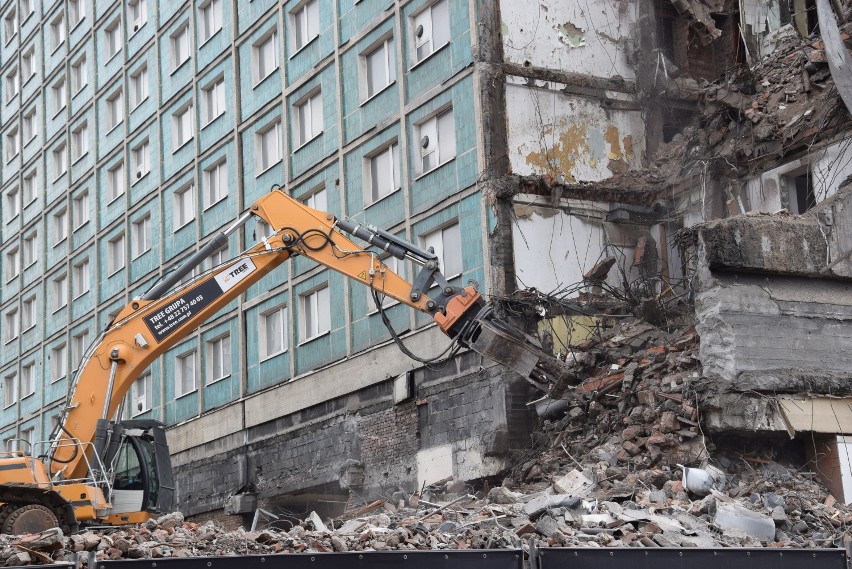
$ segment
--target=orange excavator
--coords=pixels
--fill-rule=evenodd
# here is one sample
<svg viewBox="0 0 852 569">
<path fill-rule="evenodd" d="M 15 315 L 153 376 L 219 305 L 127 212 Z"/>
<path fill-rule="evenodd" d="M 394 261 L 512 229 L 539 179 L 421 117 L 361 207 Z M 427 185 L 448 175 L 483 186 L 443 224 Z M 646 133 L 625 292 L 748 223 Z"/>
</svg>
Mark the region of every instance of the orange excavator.
<svg viewBox="0 0 852 569">
<path fill-rule="evenodd" d="M 67 533 L 86 523 L 117 524 L 138 523 L 173 509 L 175 488 L 163 424 L 152 420 L 121 420 L 123 401 L 132 384 L 155 360 L 269 272 L 294 255 L 304 255 L 372 288 L 382 316 L 381 294 L 433 316 L 439 328 L 452 339 L 451 349 L 466 347 L 515 370 L 543 390 L 558 382 L 558 363 L 530 339 L 496 318 L 473 284 L 464 288 L 451 285 L 440 272 L 437 256 L 380 229 L 307 207 L 276 187 L 223 231 L 215 235 L 194 255 L 141 296 L 124 307 L 87 350 L 73 380 L 58 425 L 48 441 L 27 450 L 0 452 L 0 534 L 32 533 L 57 526 Z M 239 256 L 180 284 L 199 264 L 226 244 L 229 236 L 255 216 L 270 226 L 272 232 Z M 410 284 L 381 262 L 388 255 L 414 262 L 421 268 Z M 347 234 L 367 242 L 369 247 L 358 246 Z M 389 326 L 394 338 L 407 355 L 412 356 Z"/>
</svg>

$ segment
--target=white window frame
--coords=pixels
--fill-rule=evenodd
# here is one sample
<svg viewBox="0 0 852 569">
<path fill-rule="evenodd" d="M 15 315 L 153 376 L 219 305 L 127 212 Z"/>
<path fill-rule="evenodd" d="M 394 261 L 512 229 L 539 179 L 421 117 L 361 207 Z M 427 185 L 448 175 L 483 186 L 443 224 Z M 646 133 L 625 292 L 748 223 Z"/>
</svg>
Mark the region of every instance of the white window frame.
<svg viewBox="0 0 852 569">
<path fill-rule="evenodd" d="M 126 266 L 126 234 L 122 231 L 107 241 L 107 262 L 108 276 L 112 276 L 121 270 Z"/>
<path fill-rule="evenodd" d="M 20 194 L 17 186 L 14 186 L 5 191 L 5 199 L 6 221 L 8 222 L 14 219 L 20 215 L 21 208 L 20 199 Z"/>
<path fill-rule="evenodd" d="M 318 0 L 308 0 L 295 8 L 290 14 L 292 44 L 293 52 L 296 53 L 312 42 L 315 38 L 319 36 L 319 4 Z"/>
<path fill-rule="evenodd" d="M 449 32 L 450 23 L 449 10 L 449 0 L 438 0 L 411 17 L 412 59 L 414 65 L 421 63 L 450 43 L 451 39 Z M 436 18 L 440 18 L 445 21 L 435 22 Z M 418 37 L 418 30 L 422 27 L 422 32 Z"/>
<path fill-rule="evenodd" d="M 422 248 L 427 251 L 429 247 L 433 247 L 436 255 L 439 261 L 439 269 L 448 280 L 456 277 L 462 274 L 464 268 L 462 256 L 463 255 L 459 222 L 456 221 L 425 234 L 421 238 Z M 448 241 L 455 241 L 457 247 L 453 246 L 454 251 L 451 252 L 458 254 L 450 258 L 450 262 L 448 267 L 448 259 L 447 255 L 449 247 Z"/>
<path fill-rule="evenodd" d="M 22 141 L 25 146 L 36 137 L 38 131 L 37 124 L 37 112 L 35 106 L 26 111 L 22 114 Z"/>
<path fill-rule="evenodd" d="M 364 165 L 364 175 L 365 203 L 370 205 L 379 201 L 401 189 L 401 179 L 400 146 L 397 140 L 393 140 L 391 143 L 365 156 Z M 391 180 L 389 185 L 384 185 L 383 180 Z"/>
<path fill-rule="evenodd" d="M 35 294 L 22 300 L 21 323 L 22 331 L 25 332 L 35 327 L 37 320 L 37 298 Z"/>
<path fill-rule="evenodd" d="M 90 221 L 90 202 L 89 191 L 85 190 L 72 199 L 72 222 L 74 225 L 74 231 L 82 227 Z"/>
<path fill-rule="evenodd" d="M 152 249 L 152 237 L 151 233 L 152 219 L 150 214 L 146 214 L 131 223 L 132 234 L 131 243 L 131 257 L 133 261 Z"/>
<path fill-rule="evenodd" d="M 204 169 L 203 174 L 203 205 L 203 209 L 206 210 L 226 198 L 228 194 L 228 168 L 226 159 L 221 159 L 214 164 Z"/>
<path fill-rule="evenodd" d="M 207 378 L 206 384 L 210 385 L 231 376 L 232 372 L 232 345 L 230 333 L 226 333 L 206 341 L 206 359 L 207 369 L 204 371 Z"/>
<path fill-rule="evenodd" d="M 172 115 L 172 152 L 175 153 L 194 138 L 193 104 L 189 104 L 182 107 Z"/>
<path fill-rule="evenodd" d="M 405 261 L 391 255 L 386 254 L 379 257 L 379 259 L 388 269 L 404 279 L 406 278 L 406 266 Z M 387 308 L 400 302 L 396 299 L 384 294 L 382 290 L 377 291 L 381 301 L 382 308 Z M 372 295 L 373 289 L 367 287 L 367 299 L 368 313 L 371 314 L 378 312 Z M 373 282 L 379 284 L 382 282 L 378 274 L 377 274 Z"/>
<path fill-rule="evenodd" d="M 256 176 L 259 176 L 275 165 L 281 162 L 282 158 L 281 121 L 276 121 L 257 132 L 255 148 L 256 152 Z"/>
<path fill-rule="evenodd" d="M 54 170 L 57 174 L 55 178 L 56 180 L 67 173 L 68 169 L 68 145 L 64 142 L 54 149 L 52 154 Z"/>
<path fill-rule="evenodd" d="M 126 189 L 126 178 L 124 170 L 124 161 L 122 160 L 112 166 L 107 172 L 107 194 L 108 204 L 117 199 L 125 193 Z"/>
<path fill-rule="evenodd" d="M 53 99 L 53 104 L 54 116 L 66 108 L 66 79 L 64 76 L 52 84 L 51 90 Z"/>
<path fill-rule="evenodd" d="M 116 19 L 104 29 L 104 38 L 108 60 L 119 54 L 122 48 L 121 27 L 121 22 L 120 17 Z"/>
<path fill-rule="evenodd" d="M 67 376 L 68 370 L 68 349 L 67 344 L 63 343 L 52 348 L 50 356 L 51 364 L 51 382 L 57 381 Z"/>
<path fill-rule="evenodd" d="M 260 357 L 261 361 L 271 358 L 286 352 L 289 348 L 289 314 L 287 304 L 282 304 L 260 313 L 259 324 L 259 340 Z M 274 324 L 277 336 L 270 341 L 270 331 Z M 280 319 L 280 324 L 277 324 L 273 319 Z"/>
<path fill-rule="evenodd" d="M 85 52 L 71 64 L 71 87 L 72 97 L 79 93 L 81 91 L 88 85 L 87 64 L 87 57 Z"/>
<path fill-rule="evenodd" d="M 223 29 L 223 0 L 208 0 L 199 6 L 199 11 L 198 24 L 200 28 L 199 35 L 202 43 L 205 43 Z"/>
<path fill-rule="evenodd" d="M 172 33 L 170 37 L 171 59 L 171 71 L 174 72 L 190 59 L 191 46 L 190 43 L 189 23 L 185 22 L 176 31 Z"/>
<path fill-rule="evenodd" d="M 64 11 L 60 10 L 54 19 L 50 23 L 50 40 L 51 38 L 50 47 L 51 53 L 55 52 L 65 41 L 66 39 Z"/>
<path fill-rule="evenodd" d="M 38 198 L 37 175 L 37 171 L 34 169 L 23 176 L 22 185 L 22 190 L 23 208 L 34 202 Z"/>
<path fill-rule="evenodd" d="M 36 385 L 36 365 L 34 361 L 21 365 L 21 373 L 19 391 L 20 400 L 22 400 L 34 394 Z M 31 439 L 33 429 L 29 429 L 21 432 L 21 437 L 31 444 Z"/>
<path fill-rule="evenodd" d="M 280 66 L 280 60 L 278 44 L 278 35 L 277 30 L 274 30 L 263 37 L 253 45 L 253 56 L 254 62 L 253 66 L 254 82 L 255 86 L 274 73 Z"/>
<path fill-rule="evenodd" d="M 68 277 L 66 273 L 64 273 L 51 280 L 52 296 L 53 301 L 52 312 L 55 312 L 68 305 Z"/>
<path fill-rule="evenodd" d="M 153 383 L 152 374 L 149 370 L 137 378 L 133 383 L 128 393 L 125 406 L 129 417 L 134 417 L 145 413 L 151 410 L 152 406 L 153 392 Z"/>
<path fill-rule="evenodd" d="M 74 370 L 78 369 L 89 347 L 89 332 L 87 328 L 77 334 L 73 335 L 71 340 L 72 344 L 71 353 L 72 363 Z"/>
<path fill-rule="evenodd" d="M 5 102 L 8 103 L 18 95 L 20 90 L 20 75 L 17 66 L 13 66 L 5 76 L 5 89 L 6 93 Z"/>
<path fill-rule="evenodd" d="M 131 149 L 131 159 L 132 169 L 134 177 L 131 185 L 135 184 L 146 176 L 150 171 L 150 141 L 146 139 Z"/>
<path fill-rule="evenodd" d="M 106 102 L 106 121 L 107 131 L 110 132 L 120 125 L 124 119 L 123 96 L 123 88 L 119 88 L 108 96 Z"/>
<path fill-rule="evenodd" d="M 52 215 L 52 222 L 53 232 L 55 233 L 56 237 L 54 244 L 59 244 L 68 238 L 68 214 L 66 208 L 62 208 Z"/>
<path fill-rule="evenodd" d="M 131 36 L 141 29 L 141 27 L 147 23 L 147 0 L 128 0 L 128 26 L 132 25 L 132 30 Z"/>
<path fill-rule="evenodd" d="M 29 49 L 24 52 L 22 56 L 21 69 L 21 78 L 23 83 L 26 83 L 31 77 L 35 76 L 37 72 L 35 54 L 35 46 L 30 46 Z"/>
<path fill-rule="evenodd" d="M 191 350 L 175 356 L 175 397 L 176 399 L 197 391 L 198 387 L 198 366 L 197 349 Z M 190 389 L 186 389 L 186 383 L 188 378 L 183 377 L 186 372 L 183 364 L 188 360 L 192 361 L 192 373 Z"/>
<path fill-rule="evenodd" d="M 18 401 L 18 378 L 16 370 L 4 375 L 3 390 L 3 403 L 4 409 L 10 407 Z M 13 446 L 8 443 L 9 439 L 7 439 L 7 450 L 16 450 L 16 448 L 9 448 Z"/>
<path fill-rule="evenodd" d="M 215 79 L 209 82 L 203 89 L 202 108 L 204 120 L 204 126 L 206 126 L 225 113 L 226 106 L 225 95 L 225 83 L 224 76 L 220 75 Z"/>
<path fill-rule="evenodd" d="M 130 76 L 130 88 L 131 104 L 134 110 L 137 107 L 148 98 L 148 69 L 147 64 L 144 64 L 132 72 Z"/>
<path fill-rule="evenodd" d="M 18 247 L 14 246 L 5 252 L 5 278 L 7 283 L 10 282 L 20 275 L 21 270 L 20 261 L 20 251 Z"/>
<path fill-rule="evenodd" d="M 91 279 L 90 262 L 88 256 L 77 263 L 73 264 L 71 269 L 72 279 L 72 293 L 73 299 L 77 299 L 90 291 L 91 287 Z"/>
<path fill-rule="evenodd" d="M 322 134 L 324 129 L 324 118 L 322 93 L 321 89 L 316 89 L 298 101 L 294 105 L 294 123 L 296 130 L 294 138 L 297 140 L 297 150 Z M 317 125 L 317 117 L 319 117 L 319 122 Z"/>
<path fill-rule="evenodd" d="M 183 227 L 195 219 L 196 215 L 195 210 L 195 187 L 193 183 L 189 183 L 175 190 L 173 195 L 174 205 L 173 230 L 176 232 Z"/>
<path fill-rule="evenodd" d="M 85 17 L 85 0 L 68 0 L 69 20 L 69 29 L 74 29 L 78 23 L 82 21 Z"/>
<path fill-rule="evenodd" d="M 300 200 L 303 204 L 311 208 L 321 211 L 327 211 L 327 197 L 326 188 L 323 186 L 318 186 L 301 197 Z"/>
<path fill-rule="evenodd" d="M 74 129 L 71 133 L 71 157 L 72 163 L 75 163 L 86 155 L 89 151 L 88 127 L 87 122 L 83 122 Z"/>
<path fill-rule="evenodd" d="M 18 128 L 14 126 L 10 131 L 6 133 L 6 163 L 10 162 L 20 154 L 20 136 Z"/>
<path fill-rule="evenodd" d="M 363 70 L 362 93 L 362 99 L 365 103 L 383 91 L 397 80 L 396 58 L 394 36 L 389 36 L 361 55 L 361 65 Z M 383 69 L 379 70 L 372 65 L 375 57 L 383 63 Z M 373 71 L 380 71 L 381 77 L 373 77 Z"/>
<path fill-rule="evenodd" d="M 6 312 L 5 317 L 5 342 L 8 343 L 13 341 L 19 337 L 20 333 L 20 314 L 18 308 L 16 307 Z"/>
<path fill-rule="evenodd" d="M 38 231 L 36 230 L 25 236 L 22 242 L 22 260 L 24 269 L 31 267 L 38 261 Z"/>
<path fill-rule="evenodd" d="M 305 343 L 329 333 L 331 329 L 331 305 L 330 288 L 327 282 L 299 296 L 299 301 L 301 313 L 300 324 L 300 331 L 301 343 Z"/>
<path fill-rule="evenodd" d="M 457 154 L 455 123 L 453 108 L 449 107 L 420 122 L 415 125 L 415 138 L 418 151 L 418 159 L 416 163 L 417 175 L 421 176 L 433 171 L 455 158 Z"/>
<path fill-rule="evenodd" d="M 6 39 L 5 44 L 8 45 L 18 32 L 18 20 L 16 7 L 13 5 L 11 9 L 4 15 L 4 34 Z"/>
</svg>

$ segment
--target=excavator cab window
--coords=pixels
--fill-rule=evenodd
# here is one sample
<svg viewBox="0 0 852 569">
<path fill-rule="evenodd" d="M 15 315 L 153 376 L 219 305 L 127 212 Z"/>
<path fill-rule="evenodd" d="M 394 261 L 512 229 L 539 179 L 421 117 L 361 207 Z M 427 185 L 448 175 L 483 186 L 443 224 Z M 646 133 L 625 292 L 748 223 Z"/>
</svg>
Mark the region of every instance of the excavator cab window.
<svg viewBox="0 0 852 569">
<path fill-rule="evenodd" d="M 114 508 L 120 508 L 115 503 L 127 503 L 122 507 L 122 511 L 139 511 L 147 509 L 155 509 L 157 506 L 159 483 L 153 451 L 153 441 L 135 435 L 125 435 L 123 439 L 113 464 L 114 471 L 113 496 Z"/>
</svg>

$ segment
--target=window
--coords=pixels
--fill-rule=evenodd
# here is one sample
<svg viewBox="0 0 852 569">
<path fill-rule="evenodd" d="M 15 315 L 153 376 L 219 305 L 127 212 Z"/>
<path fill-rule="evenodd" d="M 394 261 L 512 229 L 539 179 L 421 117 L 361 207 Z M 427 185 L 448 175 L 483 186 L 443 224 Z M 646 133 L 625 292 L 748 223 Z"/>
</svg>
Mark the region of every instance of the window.
<svg viewBox="0 0 852 569">
<path fill-rule="evenodd" d="M 271 74 L 279 66 L 277 42 L 277 32 L 273 32 L 272 34 L 263 39 L 254 46 L 255 66 L 254 70 L 255 74 L 254 81 L 258 83 Z"/>
<path fill-rule="evenodd" d="M 68 160 L 67 145 L 62 144 L 53 151 L 53 167 L 57 178 L 67 172 L 68 164 Z"/>
<path fill-rule="evenodd" d="M 71 140 L 71 157 L 75 162 L 83 156 L 88 153 L 88 144 L 89 144 L 87 123 L 84 122 L 72 131 Z"/>
<path fill-rule="evenodd" d="M 34 12 L 34 4 L 33 0 L 21 0 L 20 5 L 22 20 L 26 20 L 28 16 Z"/>
<path fill-rule="evenodd" d="M 88 82 L 86 57 L 84 53 L 81 57 L 71 64 L 71 78 L 70 76 L 72 95 L 76 94 L 86 86 Z"/>
<path fill-rule="evenodd" d="M 261 358 L 267 358 L 286 351 L 288 347 L 288 314 L 286 306 L 280 306 L 261 314 L 260 323 L 260 348 Z"/>
<path fill-rule="evenodd" d="M 144 65 L 130 75 L 130 102 L 133 108 L 137 107 L 142 102 L 148 97 L 148 74 L 147 65 Z"/>
<path fill-rule="evenodd" d="M 60 11 L 54 20 L 50 23 L 50 39 L 51 37 L 50 46 L 52 51 L 55 51 L 65 40 L 65 24 L 63 11 Z"/>
<path fill-rule="evenodd" d="M 396 80 L 396 67 L 394 47 L 394 42 L 393 38 L 389 38 L 372 51 L 368 53 L 364 56 L 366 83 L 366 98 L 370 98 L 392 83 Z"/>
<path fill-rule="evenodd" d="M 116 55 L 121 49 L 122 44 L 121 35 L 121 23 L 119 17 L 104 30 L 104 36 L 107 59 L 109 59 Z"/>
<path fill-rule="evenodd" d="M 22 55 L 21 66 L 22 79 L 25 83 L 30 78 L 36 74 L 35 47 L 31 47 Z"/>
<path fill-rule="evenodd" d="M 151 410 L 153 390 L 152 374 L 149 372 L 137 378 L 131 386 L 126 404 L 127 413 L 130 417 L 138 415 Z"/>
<path fill-rule="evenodd" d="M 38 250 L 37 248 L 38 244 L 38 234 L 36 230 L 23 238 L 22 253 L 22 259 L 24 268 L 27 268 L 36 263 L 38 255 L 37 256 Z"/>
<path fill-rule="evenodd" d="M 69 14 L 69 24 L 72 28 L 85 17 L 85 0 L 69 0 L 68 4 Z"/>
<path fill-rule="evenodd" d="M 330 330 L 330 293 L 327 285 L 301 297 L 302 320 L 301 325 L 301 336 L 303 341 L 314 338 Z"/>
<path fill-rule="evenodd" d="M 53 110 L 55 114 L 62 110 L 66 105 L 65 78 L 61 77 L 52 87 L 53 103 Z"/>
<path fill-rule="evenodd" d="M 24 207 L 36 200 L 37 172 L 34 170 L 23 176 L 23 195 Z"/>
<path fill-rule="evenodd" d="M 63 274 L 52 280 L 53 303 L 52 308 L 54 312 L 59 309 L 67 305 L 68 297 L 68 292 L 67 275 Z"/>
<path fill-rule="evenodd" d="M 121 89 L 119 89 L 107 97 L 106 106 L 106 125 L 108 130 L 111 130 L 123 121 L 123 94 Z"/>
<path fill-rule="evenodd" d="M 84 357 L 89 346 L 89 334 L 88 330 L 85 330 L 72 337 L 72 361 L 76 367 L 75 370 L 81 364 Z"/>
<path fill-rule="evenodd" d="M 20 212 L 20 199 L 18 188 L 14 186 L 7 190 L 5 195 L 7 222 L 10 221 L 18 216 Z"/>
<path fill-rule="evenodd" d="M 194 391 L 197 389 L 196 372 L 196 350 L 176 357 L 175 368 L 175 382 L 176 398 Z"/>
<path fill-rule="evenodd" d="M 174 33 L 171 37 L 172 61 L 172 69 L 174 70 L 181 66 L 185 61 L 189 59 L 189 52 L 190 48 L 189 43 L 189 28 L 188 24 L 184 24 L 181 28 Z"/>
<path fill-rule="evenodd" d="M 225 198 L 227 194 L 227 162 L 223 160 L 204 170 L 203 183 L 203 205 L 205 209 Z"/>
<path fill-rule="evenodd" d="M 4 33 L 6 40 L 7 45 L 17 33 L 18 29 L 17 17 L 17 13 L 14 7 L 4 16 Z"/>
<path fill-rule="evenodd" d="M 131 243 L 132 255 L 134 259 L 151 249 L 151 216 L 146 216 L 132 223 L 132 239 Z"/>
<path fill-rule="evenodd" d="M 135 180 L 139 180 L 147 174 L 150 170 L 149 156 L 150 152 L 150 146 L 148 140 L 145 140 L 133 149 L 131 154 L 133 171 L 135 172 Z"/>
<path fill-rule="evenodd" d="M 228 259 L 228 247 L 225 245 L 210 254 L 204 262 L 204 270 L 208 270 L 223 265 Z"/>
<path fill-rule="evenodd" d="M 50 359 L 51 373 L 51 381 L 55 381 L 66 376 L 68 367 L 67 366 L 67 348 L 65 344 L 61 344 L 51 349 Z"/>
<path fill-rule="evenodd" d="M 10 342 L 19 336 L 20 330 L 20 320 L 18 310 L 15 308 L 6 313 L 6 330 L 5 341 Z"/>
<path fill-rule="evenodd" d="M 451 41 L 449 34 L 450 26 L 448 4 L 448 0 L 439 0 L 413 18 L 413 25 L 415 40 L 415 62 L 421 61 Z"/>
<path fill-rule="evenodd" d="M 72 216 L 75 229 L 79 228 L 90 220 L 90 203 L 88 191 L 85 191 L 72 199 Z"/>
<path fill-rule="evenodd" d="M 321 211 L 327 211 L 327 199 L 325 188 L 312 192 L 301 200 L 306 206 Z"/>
<path fill-rule="evenodd" d="M 452 108 L 422 123 L 417 127 L 421 158 L 418 164 L 418 173 L 422 174 L 430 171 L 445 163 L 455 157 L 456 152 L 454 119 Z"/>
<path fill-rule="evenodd" d="M 175 231 L 182 227 L 195 218 L 195 211 L 194 186 L 190 184 L 175 191 L 174 196 L 174 218 L 173 222 Z"/>
<path fill-rule="evenodd" d="M 323 129 L 323 119 L 322 96 L 321 92 L 317 92 L 296 105 L 296 122 L 298 126 L 298 142 L 299 146 L 303 145 L 321 133 Z"/>
<path fill-rule="evenodd" d="M 172 117 L 173 147 L 173 152 L 177 150 L 189 141 L 193 137 L 192 112 L 193 107 L 189 105 L 175 113 Z"/>
<path fill-rule="evenodd" d="M 256 166 L 257 174 L 260 174 L 281 160 L 280 135 L 280 123 L 276 122 L 270 127 L 258 133 L 256 140 Z"/>
<path fill-rule="evenodd" d="M 394 143 L 368 158 L 366 173 L 367 181 L 364 186 L 370 188 L 371 202 L 377 201 L 400 188 L 400 168 L 399 147 L 398 143 Z"/>
<path fill-rule="evenodd" d="M 107 263 L 108 267 L 108 274 L 111 275 L 125 267 L 125 234 L 122 232 L 117 235 L 108 241 L 107 249 L 108 253 Z"/>
<path fill-rule="evenodd" d="M 15 157 L 19 154 L 20 148 L 20 140 L 18 128 L 14 128 L 6 134 L 6 162 L 10 162 Z"/>
<path fill-rule="evenodd" d="M 23 300 L 22 305 L 22 328 L 24 332 L 32 328 L 36 325 L 37 317 L 37 303 L 36 296 L 34 295 Z"/>
<path fill-rule="evenodd" d="M 128 3 L 128 16 L 129 26 L 132 26 L 133 33 L 137 31 L 147 22 L 147 0 L 130 0 Z"/>
<path fill-rule="evenodd" d="M 206 41 L 222 28 L 222 0 L 209 0 L 200 6 L 200 30 L 202 42 Z"/>
<path fill-rule="evenodd" d="M 202 107 L 204 123 L 208 124 L 225 112 L 225 88 L 224 78 L 220 77 L 203 89 Z"/>
<path fill-rule="evenodd" d="M 4 390 L 4 407 L 8 407 L 16 402 L 18 398 L 18 387 L 17 374 L 13 372 L 4 377 L 4 382 L 3 386 Z M 8 439 L 6 444 L 7 450 L 16 450 L 10 447 Z"/>
<path fill-rule="evenodd" d="M 31 362 L 22 366 L 21 371 L 20 394 L 20 398 L 25 398 L 35 392 L 35 362 Z M 29 429 L 21 432 L 21 437 L 31 445 L 32 441 L 32 436 L 33 430 Z"/>
<path fill-rule="evenodd" d="M 24 145 L 36 137 L 37 131 L 36 109 L 34 107 L 25 112 L 22 117 L 22 134 Z"/>
<path fill-rule="evenodd" d="M 8 102 L 12 100 L 19 92 L 19 79 L 17 67 L 12 67 L 5 77 L 5 86 L 6 94 L 5 101 Z"/>
<path fill-rule="evenodd" d="M 88 257 L 77 264 L 72 266 L 72 291 L 75 298 L 81 296 L 90 290 L 90 270 Z"/>
<path fill-rule="evenodd" d="M 318 0 L 310 0 L 303 5 L 291 14 L 291 19 L 293 30 L 292 36 L 294 39 L 294 50 L 298 50 L 305 46 L 314 38 L 319 35 L 319 13 Z"/>
<path fill-rule="evenodd" d="M 124 162 L 119 162 L 107 171 L 107 194 L 108 202 L 111 202 L 124 193 L 125 189 Z"/>
<path fill-rule="evenodd" d="M 31 427 L 32 428 L 21 430 L 20 439 L 25 442 L 24 449 L 32 455 L 33 446 L 35 442 L 34 436 L 35 428 Z"/>
<path fill-rule="evenodd" d="M 18 248 L 15 247 L 6 252 L 6 282 L 10 281 L 19 275 L 20 271 L 20 253 Z"/>
<path fill-rule="evenodd" d="M 207 361 L 209 368 L 205 371 L 208 378 L 208 384 L 231 375 L 231 340 L 230 335 L 225 335 L 207 342 Z"/>
<path fill-rule="evenodd" d="M 388 269 L 403 278 L 406 276 L 405 265 L 405 261 L 399 259 L 390 255 L 383 255 L 379 259 Z M 374 281 L 379 287 L 378 293 L 383 309 L 399 302 L 390 296 L 385 296 L 382 291 L 382 281 L 379 274 L 377 274 Z M 375 311 L 375 302 L 373 296 L 372 289 L 367 288 L 367 306 L 370 311 Z"/>
<path fill-rule="evenodd" d="M 461 274 L 463 270 L 461 255 L 461 246 L 459 226 L 457 223 L 428 234 L 423 237 L 423 247 L 428 250 L 431 246 L 438 258 L 441 272 L 448 278 Z"/>
</svg>

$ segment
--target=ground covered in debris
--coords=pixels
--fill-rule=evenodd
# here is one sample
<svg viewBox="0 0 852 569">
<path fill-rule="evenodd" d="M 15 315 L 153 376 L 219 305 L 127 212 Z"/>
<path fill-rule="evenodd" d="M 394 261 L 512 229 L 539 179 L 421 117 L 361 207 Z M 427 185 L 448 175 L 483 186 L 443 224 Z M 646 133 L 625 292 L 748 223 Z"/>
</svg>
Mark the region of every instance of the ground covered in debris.
<svg viewBox="0 0 852 569">
<path fill-rule="evenodd" d="M 299 523 L 231 533 L 212 522 L 194 523 L 175 512 L 138 527 L 84 531 L 66 538 L 57 530 L 36 536 L 0 536 L 0 565 L 13 566 L 70 560 L 72 553 L 94 552 L 101 559 L 123 559 L 273 553 L 390 550 L 500 548 L 523 546 L 533 539 L 541 547 L 843 547 L 852 519 L 852 510 L 838 503 L 809 470 L 803 457 L 782 444 L 753 443 L 745 439 L 712 440 L 701 432 L 695 389 L 699 375 L 696 336 L 692 328 L 669 333 L 637 319 L 621 319 L 598 331 L 568 358 L 576 374 L 587 379 L 574 388 L 566 401 L 541 401 L 543 417 L 530 452 L 518 457 L 507 478 L 475 488 L 460 481 L 441 480 L 413 494 L 400 493 L 353 509 L 337 519 L 321 519 L 315 512 Z"/>
</svg>

